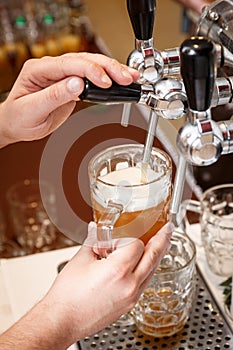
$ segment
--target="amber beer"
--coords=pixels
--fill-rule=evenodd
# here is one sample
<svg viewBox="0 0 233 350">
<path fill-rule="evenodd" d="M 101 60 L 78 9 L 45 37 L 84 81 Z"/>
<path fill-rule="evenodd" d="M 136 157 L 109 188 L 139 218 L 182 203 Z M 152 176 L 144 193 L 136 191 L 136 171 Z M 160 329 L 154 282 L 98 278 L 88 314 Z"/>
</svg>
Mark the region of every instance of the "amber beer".
<svg viewBox="0 0 233 350">
<path fill-rule="evenodd" d="M 169 214 L 170 198 L 170 194 L 165 198 L 166 199 L 157 205 L 157 206 L 139 211 L 125 211 L 121 213 L 114 226 L 113 233 L 113 238 L 130 237 L 135 237 L 139 238 L 146 244 L 153 235 L 158 232 L 163 225 L 168 221 Z M 97 223 L 106 209 L 93 199 L 93 204 L 94 219 Z"/>
<path fill-rule="evenodd" d="M 139 238 L 145 243 L 168 221 L 171 193 L 171 161 L 168 155 L 159 149 L 153 148 L 151 155 L 150 163 L 147 170 L 146 181 L 142 182 L 141 172 L 143 145 L 122 145 L 109 148 L 95 156 L 91 161 L 89 165 L 89 174 L 91 186 L 91 195 L 94 219 L 97 223 L 105 221 L 105 217 L 108 217 L 108 211 L 115 206 L 120 209 L 119 214 L 114 222 L 112 238 L 131 237 L 135 237 Z"/>
</svg>

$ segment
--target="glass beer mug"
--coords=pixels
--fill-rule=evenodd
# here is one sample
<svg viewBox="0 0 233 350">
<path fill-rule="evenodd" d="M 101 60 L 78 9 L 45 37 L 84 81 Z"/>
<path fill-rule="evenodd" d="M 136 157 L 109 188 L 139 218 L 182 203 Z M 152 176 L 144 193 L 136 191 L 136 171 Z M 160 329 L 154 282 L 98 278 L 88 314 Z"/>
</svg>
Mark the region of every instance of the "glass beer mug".
<svg viewBox="0 0 233 350">
<path fill-rule="evenodd" d="M 195 294 L 196 286 L 195 264 L 196 258 L 196 250 L 195 245 L 191 239 L 184 233 L 177 230 L 172 233 L 170 250 L 166 254 L 161 261 L 160 264 L 152 277 L 148 285 L 141 295 L 132 312 L 137 328 L 144 333 L 154 337 L 159 337 L 170 336 L 180 331 L 184 326 L 190 315 Z"/>
<path fill-rule="evenodd" d="M 233 272 L 233 183 L 229 184 L 224 184 L 211 187 L 203 193 L 199 201 L 193 200 L 186 200 L 181 204 L 180 211 L 180 219 L 183 220 L 183 225 L 188 229 L 189 222 L 188 219 L 187 212 L 194 212 L 200 215 L 199 222 L 200 220 L 201 237 L 202 245 L 204 249 L 207 263 L 210 269 L 214 274 L 227 277 L 232 276 Z"/>
<path fill-rule="evenodd" d="M 151 154 L 149 164 L 142 164 L 142 160 L 144 145 L 138 144 L 126 144 L 108 148 L 99 153 L 91 159 L 88 169 L 90 182 L 92 204 L 94 219 L 97 224 L 97 235 L 99 251 L 101 257 L 106 257 L 113 249 L 113 240 L 125 237 L 132 237 L 139 238 L 146 244 L 151 237 L 168 221 L 171 195 L 171 184 L 172 164 L 169 156 L 163 151 L 153 147 Z"/>
</svg>

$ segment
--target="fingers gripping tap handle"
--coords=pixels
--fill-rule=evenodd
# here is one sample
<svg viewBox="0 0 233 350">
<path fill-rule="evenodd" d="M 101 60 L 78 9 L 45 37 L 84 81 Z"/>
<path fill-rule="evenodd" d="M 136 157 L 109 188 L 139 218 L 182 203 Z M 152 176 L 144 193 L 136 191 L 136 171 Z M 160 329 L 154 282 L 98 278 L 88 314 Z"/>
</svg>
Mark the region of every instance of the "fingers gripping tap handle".
<svg viewBox="0 0 233 350">
<path fill-rule="evenodd" d="M 127 7 L 129 15 L 136 39 L 141 40 L 148 40 L 152 38 L 154 22 L 155 14 L 156 1 L 154 0 L 127 0 Z"/>
<path fill-rule="evenodd" d="M 84 79 L 84 89 L 81 95 L 79 96 L 81 100 L 96 103 L 100 103 L 111 104 L 129 102 L 139 102 L 141 95 L 141 87 L 139 84 L 135 83 L 125 86 L 120 85 L 114 82 L 112 84 L 109 88 L 104 89 L 99 87 L 95 85 L 88 79 Z"/>
<path fill-rule="evenodd" d="M 192 37 L 192 38 L 185 40 L 181 46 L 180 50 L 181 72 L 187 95 L 189 106 L 190 109 L 196 111 L 205 111 L 210 108 L 216 73 L 216 50 L 213 42 L 203 37 Z"/>
</svg>

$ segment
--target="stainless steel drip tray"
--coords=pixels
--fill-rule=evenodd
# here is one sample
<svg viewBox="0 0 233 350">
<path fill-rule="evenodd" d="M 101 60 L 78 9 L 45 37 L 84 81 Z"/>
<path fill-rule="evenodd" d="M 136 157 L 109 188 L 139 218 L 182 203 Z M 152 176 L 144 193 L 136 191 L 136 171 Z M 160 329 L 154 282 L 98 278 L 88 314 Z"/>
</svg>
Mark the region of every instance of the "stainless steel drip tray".
<svg viewBox="0 0 233 350">
<path fill-rule="evenodd" d="M 220 350 L 229 349 L 233 350 L 233 335 L 224 317 L 220 312 L 214 300 L 209 292 L 199 271 L 197 273 L 197 281 L 196 296 L 193 305 L 192 312 L 188 321 L 182 330 L 178 333 L 170 337 L 154 338 L 146 335 L 137 330 L 136 326 L 130 326 L 124 327 L 115 323 L 96 334 L 90 337 L 85 338 L 78 343 L 78 350 L 90 350 L 94 349 L 99 350 L 150 350 L 154 349 L 159 350 L 167 349 L 172 350 L 186 350 L 191 349 Z"/>
</svg>

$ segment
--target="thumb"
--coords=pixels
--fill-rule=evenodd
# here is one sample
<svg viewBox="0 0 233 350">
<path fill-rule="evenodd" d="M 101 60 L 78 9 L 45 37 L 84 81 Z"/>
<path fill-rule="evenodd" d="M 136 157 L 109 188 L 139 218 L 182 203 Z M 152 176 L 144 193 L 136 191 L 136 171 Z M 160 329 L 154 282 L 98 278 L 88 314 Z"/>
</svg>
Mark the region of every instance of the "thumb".
<svg viewBox="0 0 233 350">
<path fill-rule="evenodd" d="M 88 225 L 88 234 L 83 244 L 79 250 L 76 254 L 72 259 L 72 260 L 76 261 L 77 258 L 80 264 L 81 261 L 83 265 L 91 261 L 95 261 L 97 259 L 97 255 L 94 248 L 97 244 L 96 231 L 97 233 L 96 223 L 95 223 L 91 221 Z"/>
<path fill-rule="evenodd" d="M 66 82 L 67 89 L 69 93 L 72 98 L 72 100 L 77 100 L 79 96 L 82 92 L 84 88 L 84 83 L 83 79 L 82 79 L 78 77 L 71 77 L 73 78 L 69 78 Z"/>
<path fill-rule="evenodd" d="M 90 221 L 88 225 L 88 234 L 83 244 L 84 245 L 90 247 L 96 247 L 97 241 L 97 225 L 94 221 Z"/>
<path fill-rule="evenodd" d="M 75 77 L 70 77 L 59 81 L 51 85 L 45 89 L 40 92 L 42 93 L 44 92 L 47 96 L 45 97 L 46 99 L 48 95 L 49 96 L 49 100 L 51 104 L 51 109 L 53 110 L 61 105 L 71 101 L 78 100 L 79 95 L 81 94 L 84 88 L 84 82 L 82 78 L 73 76 Z"/>
<path fill-rule="evenodd" d="M 47 115 L 66 103 L 73 101 L 77 101 L 79 96 L 82 92 L 84 88 L 84 83 L 82 79 L 78 77 L 70 77 L 65 79 L 64 79 L 52 84 L 49 86 L 35 93 L 33 97 L 33 104 L 38 112 L 38 115 L 43 115 L 41 116 Z M 35 94 L 37 95 L 37 99 L 34 98 Z M 26 96 L 30 99 L 31 95 Z"/>
</svg>

